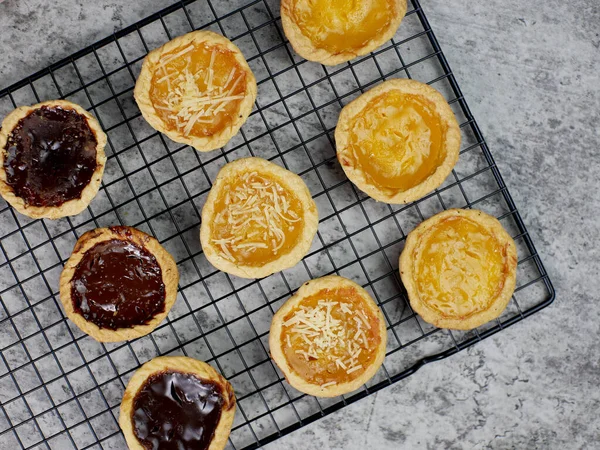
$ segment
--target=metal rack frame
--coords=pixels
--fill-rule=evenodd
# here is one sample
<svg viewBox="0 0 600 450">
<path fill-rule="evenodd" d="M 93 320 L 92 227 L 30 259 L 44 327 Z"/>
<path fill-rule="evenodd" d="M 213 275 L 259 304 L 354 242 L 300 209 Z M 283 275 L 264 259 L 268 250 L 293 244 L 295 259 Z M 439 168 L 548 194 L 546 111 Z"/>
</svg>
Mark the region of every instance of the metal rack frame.
<svg viewBox="0 0 600 450">
<path fill-rule="evenodd" d="M 215 0 L 183 0 L 1 91 L 0 115 L 19 105 L 62 97 L 86 106 L 99 120 L 108 135 L 108 161 L 101 191 L 85 213 L 56 221 L 27 219 L 0 200 L 0 444 L 1 448 L 127 448 L 117 424 L 120 397 L 130 376 L 142 363 L 160 354 L 184 354 L 206 360 L 217 367 L 233 384 L 238 400 L 238 410 L 228 447 L 253 450 L 416 372 L 425 364 L 448 357 L 548 306 L 554 299 L 554 289 L 514 203 L 418 1 L 409 0 L 409 11 L 395 38 L 371 54 L 332 68 L 304 61 L 295 55 L 281 31 L 277 0 L 252 0 L 227 11 Z M 442 187 L 415 203 L 398 207 L 377 203 L 360 192 L 344 177 L 335 157 L 333 133 L 340 108 L 379 81 L 393 77 L 412 77 L 433 85 L 445 95 L 462 125 L 463 143 L 459 164 Z M 397 272 L 397 259 L 408 231 L 428 216 L 451 207 L 479 208 L 495 215 L 514 236 L 520 255 L 517 288 L 506 312 L 495 321 L 468 333 L 437 329 L 424 322 L 411 310 Z M 201 206 L 219 167 L 239 156 L 262 156 L 297 172 L 307 183 L 320 209 L 319 232 L 310 252 L 299 266 L 261 280 L 243 280 L 215 271 L 204 258 L 197 238 Z M 291 389 L 268 356 L 268 325 L 275 310 L 307 279 L 332 273 L 353 278 L 368 289 L 385 314 L 389 335 L 388 354 L 382 370 L 358 392 L 332 399 L 315 399 Z M 173 142 L 146 126 L 132 98 L 133 85 L 146 52 L 184 32 L 202 28 L 214 29 L 230 38 L 242 49 L 257 77 L 260 92 L 253 113 L 239 135 L 223 149 L 203 155 Z M 117 224 L 134 226 L 154 235 L 175 256 L 181 273 L 178 300 L 167 320 L 148 337 L 117 344 L 99 344 L 82 333 L 64 317 L 58 296 L 58 276 L 77 238 L 91 228 Z"/>
</svg>

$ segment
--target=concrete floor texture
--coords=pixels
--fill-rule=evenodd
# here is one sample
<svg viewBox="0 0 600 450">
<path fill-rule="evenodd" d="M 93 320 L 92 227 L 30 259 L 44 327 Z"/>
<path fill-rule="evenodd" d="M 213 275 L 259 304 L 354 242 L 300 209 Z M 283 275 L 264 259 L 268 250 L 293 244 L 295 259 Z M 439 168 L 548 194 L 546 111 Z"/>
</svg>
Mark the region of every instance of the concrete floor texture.
<svg viewBox="0 0 600 450">
<path fill-rule="evenodd" d="M 422 5 L 534 241 L 556 289 L 556 302 L 536 315 L 450 358 L 425 366 L 417 374 L 266 446 L 267 450 L 357 449 L 600 449 L 600 247 L 596 241 L 600 231 L 600 87 L 600 4 L 597 0 L 467 1 L 422 0 Z M 162 0 L 135 2 L 124 0 L 81 1 L 7 0 L 0 4 L 0 89 L 172 3 Z"/>
</svg>

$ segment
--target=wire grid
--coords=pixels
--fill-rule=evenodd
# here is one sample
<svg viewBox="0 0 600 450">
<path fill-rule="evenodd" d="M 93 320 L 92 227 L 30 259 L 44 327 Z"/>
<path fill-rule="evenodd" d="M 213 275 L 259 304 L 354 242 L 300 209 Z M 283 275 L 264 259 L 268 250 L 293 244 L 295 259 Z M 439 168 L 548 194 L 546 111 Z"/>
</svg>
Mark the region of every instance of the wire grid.
<svg viewBox="0 0 600 450">
<path fill-rule="evenodd" d="M 243 3 L 199 0 L 178 3 L 0 92 L 0 114 L 8 113 L 16 106 L 62 97 L 87 107 L 99 120 L 108 135 L 107 162 L 101 190 L 88 209 L 78 216 L 54 221 L 29 219 L 0 202 L 0 447 L 28 449 L 127 449 L 117 424 L 119 403 L 126 384 L 138 366 L 158 355 L 186 355 L 209 362 L 231 381 L 237 396 L 238 410 L 228 445 L 232 449 L 254 449 L 416 372 L 423 364 L 449 356 L 549 305 L 554 299 L 553 287 L 417 0 L 409 1 L 409 11 L 394 39 L 370 55 L 336 67 L 326 67 L 298 59 L 282 34 L 277 0 L 257 0 Z M 373 85 L 393 77 L 410 77 L 433 85 L 445 95 L 461 124 L 463 142 L 459 163 L 442 187 L 414 204 L 395 206 L 377 203 L 356 189 L 345 177 L 335 157 L 333 134 L 340 108 Z M 411 309 L 398 275 L 397 262 L 406 234 L 425 218 L 450 207 L 475 207 L 498 217 L 516 241 L 519 253 L 517 288 L 509 306 L 500 318 L 471 332 L 440 330 L 422 321 Z M 319 232 L 308 255 L 296 267 L 260 280 L 243 280 L 215 270 L 203 256 L 198 237 L 200 211 L 215 175 L 225 163 L 244 156 L 262 156 L 300 174 L 311 190 L 320 212 Z M 306 396 L 288 386 L 268 355 L 268 331 L 273 313 L 305 280 L 334 273 L 353 279 L 367 288 L 383 311 L 388 327 L 388 353 L 382 369 L 369 383 L 356 392 L 330 400 Z M 260 92 L 253 112 L 241 132 L 225 148 L 205 155 L 170 141 L 146 125 L 133 99 L 133 87 L 146 52 L 193 29 L 210 29 L 226 35 L 240 47 L 257 77 Z M 131 225 L 155 236 L 176 259 L 180 273 L 178 299 L 165 322 L 149 336 L 125 343 L 101 344 L 83 334 L 65 318 L 58 296 L 58 277 L 78 237 L 90 229 L 117 224 Z"/>
</svg>

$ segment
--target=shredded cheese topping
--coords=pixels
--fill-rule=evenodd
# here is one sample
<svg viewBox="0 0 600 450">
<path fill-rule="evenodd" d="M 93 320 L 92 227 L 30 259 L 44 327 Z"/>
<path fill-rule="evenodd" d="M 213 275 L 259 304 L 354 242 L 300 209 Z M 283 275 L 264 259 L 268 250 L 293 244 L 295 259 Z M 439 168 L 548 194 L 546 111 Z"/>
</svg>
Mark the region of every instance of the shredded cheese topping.
<svg viewBox="0 0 600 450">
<path fill-rule="evenodd" d="M 191 51 L 196 47 L 191 43 L 189 46 L 172 55 L 166 55 L 162 57 L 158 64 L 161 77 L 156 80 L 156 84 L 167 83 L 167 96 L 155 102 L 154 106 L 157 110 L 164 111 L 166 115 L 184 135 L 188 136 L 196 124 L 200 123 L 211 124 L 215 123 L 216 116 L 226 108 L 230 103 L 244 98 L 244 94 L 233 94 L 243 80 L 245 75 L 242 71 L 233 67 L 223 84 L 215 84 L 215 62 L 220 52 L 213 47 L 208 67 L 201 68 L 195 72 L 191 69 L 192 61 Z M 183 68 L 179 67 L 184 64 Z"/>
<path fill-rule="evenodd" d="M 298 348 L 293 351 L 302 357 L 308 362 L 316 360 L 325 364 L 334 363 L 336 368 L 343 370 L 349 375 L 364 368 L 359 360 L 361 353 L 369 351 L 369 343 L 365 330 L 371 330 L 371 325 L 364 310 L 349 303 L 325 299 L 327 300 L 319 300 L 315 307 L 300 306 L 288 320 L 282 324 L 288 329 L 287 342 L 288 348 L 295 344 Z M 328 382 L 321 385 L 322 388 L 336 384 L 336 382 Z"/>
<path fill-rule="evenodd" d="M 298 223 L 301 219 L 292 207 L 292 198 L 290 193 L 283 188 L 279 182 L 262 176 L 256 172 L 248 172 L 241 176 L 241 183 L 237 183 L 233 189 L 226 188 L 224 203 L 224 208 L 216 214 L 214 223 L 215 237 L 211 241 L 221 249 L 221 256 L 231 261 L 236 261 L 234 254 L 250 255 L 260 249 L 264 249 L 275 256 L 286 244 L 286 235 L 300 227 Z"/>
</svg>

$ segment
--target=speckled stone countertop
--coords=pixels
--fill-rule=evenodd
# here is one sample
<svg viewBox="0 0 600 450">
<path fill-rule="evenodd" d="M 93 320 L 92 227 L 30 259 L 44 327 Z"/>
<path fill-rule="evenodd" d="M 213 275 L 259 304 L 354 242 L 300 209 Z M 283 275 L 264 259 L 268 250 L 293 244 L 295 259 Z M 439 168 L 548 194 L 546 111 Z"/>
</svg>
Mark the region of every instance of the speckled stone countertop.
<svg viewBox="0 0 600 450">
<path fill-rule="evenodd" d="M 425 11 L 518 206 L 557 290 L 557 301 L 542 312 L 453 357 L 422 368 L 417 374 L 269 445 L 267 449 L 455 449 L 468 448 L 569 449 L 598 448 L 600 440 L 600 351 L 600 247 L 597 243 L 600 227 L 597 217 L 600 206 L 600 90 L 597 83 L 600 70 L 600 5 L 596 0 L 556 1 L 489 0 L 485 2 L 422 0 Z M 0 3 L 0 87 L 6 86 L 171 3 L 164 0 L 129 1 L 35 0 L 8 0 Z"/>
</svg>

